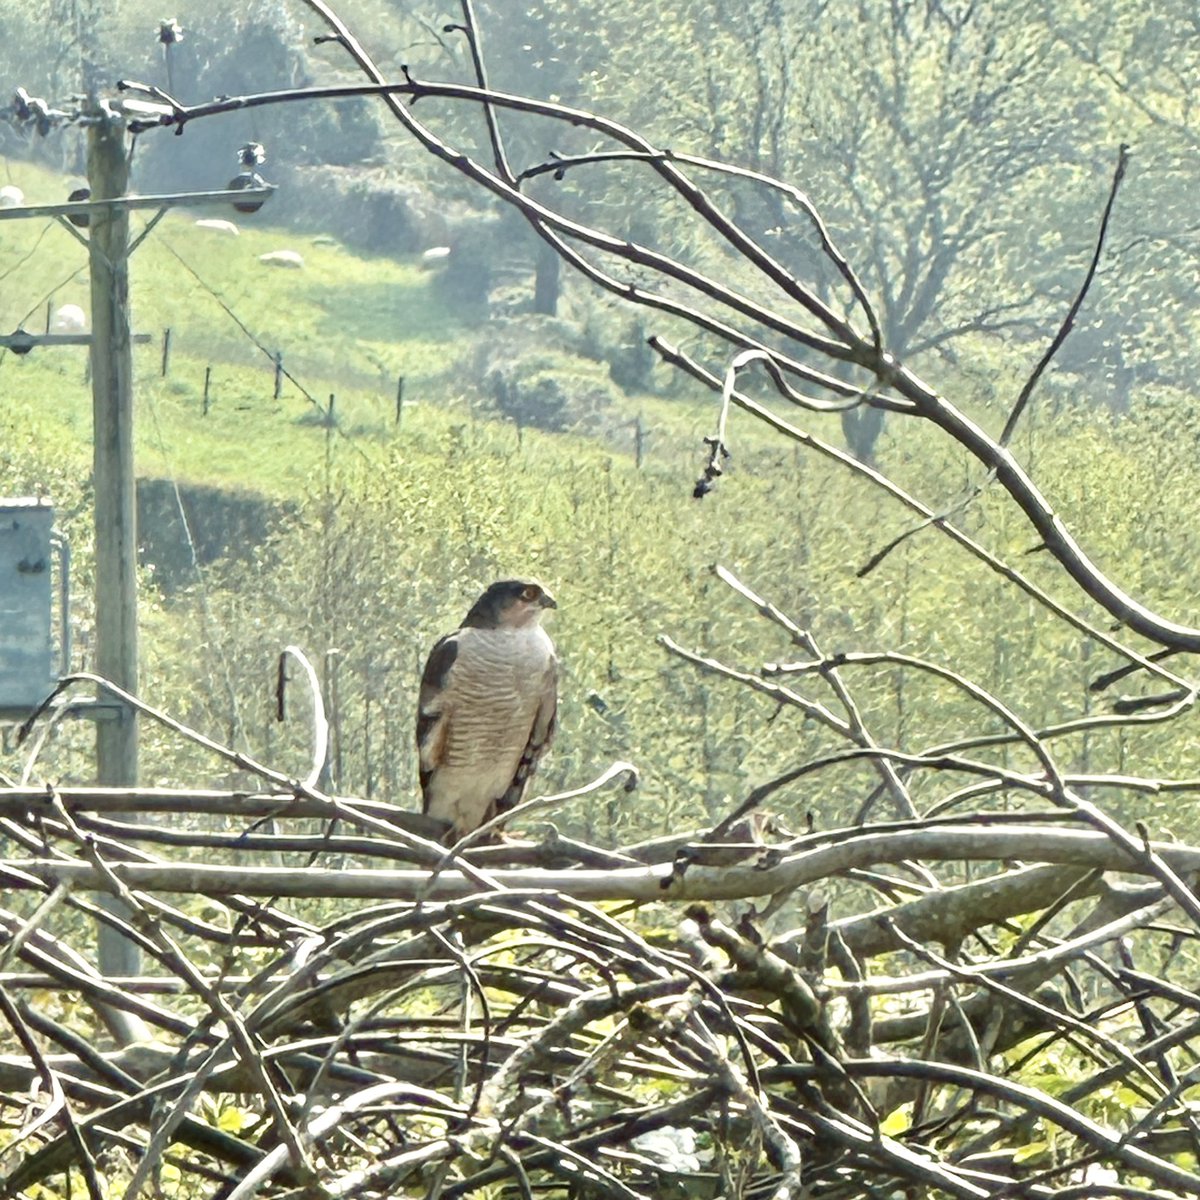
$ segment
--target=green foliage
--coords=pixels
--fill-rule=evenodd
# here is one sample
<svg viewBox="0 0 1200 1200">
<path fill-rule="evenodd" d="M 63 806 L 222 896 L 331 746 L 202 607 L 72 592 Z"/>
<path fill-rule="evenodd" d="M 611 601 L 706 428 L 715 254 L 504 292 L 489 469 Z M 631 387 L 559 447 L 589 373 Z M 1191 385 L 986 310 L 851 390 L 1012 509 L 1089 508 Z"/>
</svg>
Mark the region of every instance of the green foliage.
<svg viewBox="0 0 1200 1200">
<path fill-rule="evenodd" d="M 550 431 L 586 430 L 589 425 L 595 427 L 618 396 L 606 366 L 591 360 L 549 352 L 534 352 L 519 357 L 492 363 L 482 382 L 491 390 L 498 411 L 521 426 L 530 425 Z"/>
</svg>

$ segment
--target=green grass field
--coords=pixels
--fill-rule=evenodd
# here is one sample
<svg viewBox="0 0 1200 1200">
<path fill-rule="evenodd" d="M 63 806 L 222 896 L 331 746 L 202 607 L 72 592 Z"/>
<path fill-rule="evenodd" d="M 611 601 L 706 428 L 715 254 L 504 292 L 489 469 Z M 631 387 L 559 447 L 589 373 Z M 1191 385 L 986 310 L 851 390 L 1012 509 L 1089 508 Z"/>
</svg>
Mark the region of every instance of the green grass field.
<svg viewBox="0 0 1200 1200">
<path fill-rule="evenodd" d="M 404 376 L 410 430 L 425 421 L 427 402 L 445 403 L 465 331 L 439 302 L 429 274 L 415 264 L 357 257 L 324 240 L 266 226 L 262 214 L 240 220 L 237 238 L 195 226 L 197 215 L 232 218 L 233 212 L 169 213 L 130 259 L 133 329 L 151 340 L 134 348 L 139 474 L 172 473 L 183 479 L 254 487 L 270 494 L 287 494 L 324 456 L 323 410 L 334 393 L 339 428 L 360 437 L 389 437 L 394 428 L 397 379 Z M 0 361 L 0 421 L 12 437 L 19 429 L 85 463 L 90 458 L 91 407 L 86 348 L 38 349 L 23 358 L 7 352 Z M 85 248 L 54 221 L 39 218 L 0 223 L 0 329 L 44 330 L 48 308 L 72 303 L 90 309 Z M 2 176 L 24 189 L 29 204 L 63 200 L 69 181 L 23 162 L 7 162 Z M 305 258 L 303 271 L 267 267 L 258 255 L 287 247 Z M 295 382 L 285 379 L 278 400 L 274 396 L 274 352 Z M 163 334 L 171 329 L 168 375 L 161 372 Z M 204 412 L 205 373 L 210 377 L 208 413 Z M 135 234 L 147 219 L 139 213 L 133 220 Z"/>
<path fill-rule="evenodd" d="M 171 211 L 136 250 L 129 265 L 133 331 L 150 339 L 134 348 L 138 473 L 289 496 L 323 463 L 326 452 L 324 410 L 335 394 L 336 453 L 362 453 L 398 437 L 414 447 L 440 444 L 448 430 L 469 420 L 477 438 L 508 444 L 517 436 L 511 423 L 476 414 L 464 361 L 477 331 L 449 308 L 420 262 L 355 255 L 326 238 L 271 227 L 269 206 L 250 218 L 227 210 Z M 91 456 L 91 403 L 85 347 L 0 354 L 0 435 L 50 446 L 85 469 Z M 90 309 L 85 246 L 52 219 L 0 221 L 0 330 L 44 330 L 50 309 L 69 303 Z M 573 463 L 599 454 L 633 458 L 635 418 L 643 416 L 649 463 L 689 475 L 703 450 L 701 438 L 715 423 L 715 399 L 697 386 L 694 397 L 620 397 L 600 437 L 546 436 Z M 59 202 L 80 181 L 11 159 L 0 168 L 0 179 L 21 187 L 29 204 Z M 296 250 L 305 259 L 302 271 L 267 267 L 258 256 L 279 249 Z M 237 218 L 238 237 L 198 227 L 200 217 Z M 287 373 L 278 400 L 274 395 L 276 351 Z M 396 392 L 402 375 L 405 405 L 401 425 L 396 424 Z M 163 335 L 170 329 L 169 373 L 162 375 Z M 149 218 L 140 212 L 133 217 L 134 237 Z M 208 412 L 204 408 L 205 376 L 209 379 Z"/>
</svg>

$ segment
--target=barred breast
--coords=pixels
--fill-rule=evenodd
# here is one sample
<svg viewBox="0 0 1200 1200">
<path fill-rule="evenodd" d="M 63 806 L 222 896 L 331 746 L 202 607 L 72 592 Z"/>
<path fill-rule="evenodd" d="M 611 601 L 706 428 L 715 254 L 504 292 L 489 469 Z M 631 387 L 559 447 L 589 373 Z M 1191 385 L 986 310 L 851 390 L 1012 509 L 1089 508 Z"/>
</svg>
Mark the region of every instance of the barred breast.
<svg viewBox="0 0 1200 1200">
<path fill-rule="evenodd" d="M 444 761 L 447 766 L 477 765 L 501 757 L 513 770 L 525 746 L 540 699 L 540 684 L 553 656 L 552 642 L 540 626 L 518 631 L 471 630 L 469 638 L 463 636 L 452 673 L 452 697 L 454 719 L 450 727 Z"/>
<path fill-rule="evenodd" d="M 492 806 L 511 785 L 530 736 L 541 700 L 544 681 L 555 660 L 552 640 L 539 625 L 516 630 L 464 629 L 458 635 L 458 652 L 448 678 L 443 704 L 448 718 L 438 771 L 431 781 L 430 812 L 454 823 L 460 830 L 473 828 L 489 817 Z"/>
</svg>

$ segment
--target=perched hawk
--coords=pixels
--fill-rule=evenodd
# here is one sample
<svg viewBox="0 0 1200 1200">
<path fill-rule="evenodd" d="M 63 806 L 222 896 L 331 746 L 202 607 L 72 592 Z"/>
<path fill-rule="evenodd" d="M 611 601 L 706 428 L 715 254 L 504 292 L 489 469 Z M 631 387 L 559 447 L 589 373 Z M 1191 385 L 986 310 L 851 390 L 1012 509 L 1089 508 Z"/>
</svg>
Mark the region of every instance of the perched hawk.
<svg viewBox="0 0 1200 1200">
<path fill-rule="evenodd" d="M 519 579 L 494 582 L 475 602 L 459 629 L 441 638 L 432 649 L 421 680 L 416 731 L 424 813 L 450 823 L 454 840 L 516 805 L 555 729 L 557 661 L 553 643 L 539 623 L 544 611 L 557 603 L 537 581 Z"/>
</svg>

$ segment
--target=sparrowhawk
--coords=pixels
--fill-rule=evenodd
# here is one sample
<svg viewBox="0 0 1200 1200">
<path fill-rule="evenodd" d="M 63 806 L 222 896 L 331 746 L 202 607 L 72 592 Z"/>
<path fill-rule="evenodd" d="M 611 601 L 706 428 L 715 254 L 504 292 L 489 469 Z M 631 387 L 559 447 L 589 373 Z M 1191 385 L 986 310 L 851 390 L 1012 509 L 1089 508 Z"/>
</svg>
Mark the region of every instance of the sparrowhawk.
<svg viewBox="0 0 1200 1200">
<path fill-rule="evenodd" d="M 424 813 L 451 824 L 450 836 L 456 840 L 517 804 L 554 732 L 557 703 L 557 660 L 554 645 L 540 623 L 544 611 L 557 605 L 541 583 L 526 579 L 508 579 L 492 583 L 472 606 L 460 628 L 438 640 L 431 651 L 421 679 L 416 732 Z"/>
</svg>

